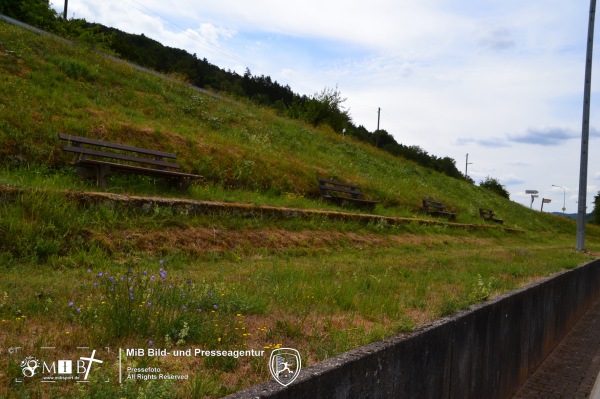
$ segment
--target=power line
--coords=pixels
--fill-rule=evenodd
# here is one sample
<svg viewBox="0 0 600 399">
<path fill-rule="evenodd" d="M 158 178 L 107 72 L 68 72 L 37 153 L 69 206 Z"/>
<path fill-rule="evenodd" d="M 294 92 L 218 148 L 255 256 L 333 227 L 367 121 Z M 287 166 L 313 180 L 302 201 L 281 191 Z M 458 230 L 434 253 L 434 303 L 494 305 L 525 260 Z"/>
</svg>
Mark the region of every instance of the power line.
<svg viewBox="0 0 600 399">
<path fill-rule="evenodd" d="M 123 0 L 127 5 L 141 13 L 162 23 L 165 23 L 176 28 L 175 33 L 182 33 L 192 40 L 199 43 L 204 46 L 233 60 L 239 62 L 252 69 L 260 72 L 277 80 L 285 81 L 282 77 L 260 66 L 255 64 L 248 60 L 223 49 L 220 47 L 214 46 L 205 41 L 198 40 L 197 37 L 191 34 L 188 29 L 181 26 L 157 12 L 134 0 Z M 289 84 L 311 93 L 315 93 L 318 91 L 293 81 L 289 81 Z M 148 11 L 148 13 L 129 3 L 129 1 Z M 149 14 L 150 13 L 154 14 L 154 16 Z"/>
<path fill-rule="evenodd" d="M 398 120 L 393 116 L 382 110 L 385 124 L 386 123 L 391 121 L 392 126 L 396 126 L 400 131 L 406 133 L 406 132 L 411 133 L 409 134 L 414 137 L 411 138 L 419 137 L 419 133 L 415 132 L 414 130 Z"/>
<path fill-rule="evenodd" d="M 165 23 L 176 28 L 175 33 L 182 33 L 192 40 L 214 51 L 222 54 L 234 60 L 248 65 L 259 70 L 262 70 L 262 68 L 243 58 L 237 56 L 219 47 L 214 46 L 207 42 L 199 40 L 194 36 L 189 33 L 189 30 L 166 18 L 162 15 L 143 5 L 134 0 L 123 0 L 123 3 L 143 14 L 162 23 Z M 128 2 L 131 1 L 141 7 L 149 11 L 146 12 Z M 149 12 L 155 15 L 150 15 Z M 269 73 L 269 72 L 265 70 L 263 71 Z"/>
</svg>

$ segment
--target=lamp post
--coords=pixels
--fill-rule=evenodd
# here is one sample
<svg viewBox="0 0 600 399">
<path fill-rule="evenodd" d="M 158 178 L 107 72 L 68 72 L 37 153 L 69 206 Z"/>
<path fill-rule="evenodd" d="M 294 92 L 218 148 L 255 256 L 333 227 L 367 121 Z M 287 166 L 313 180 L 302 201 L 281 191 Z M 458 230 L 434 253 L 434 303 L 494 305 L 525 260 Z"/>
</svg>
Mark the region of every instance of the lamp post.
<svg viewBox="0 0 600 399">
<path fill-rule="evenodd" d="M 565 213 L 566 209 L 565 202 L 566 196 L 566 192 L 565 188 L 560 186 L 554 185 L 551 186 L 563 189 L 563 209 L 562 207 L 563 214 Z"/>
</svg>

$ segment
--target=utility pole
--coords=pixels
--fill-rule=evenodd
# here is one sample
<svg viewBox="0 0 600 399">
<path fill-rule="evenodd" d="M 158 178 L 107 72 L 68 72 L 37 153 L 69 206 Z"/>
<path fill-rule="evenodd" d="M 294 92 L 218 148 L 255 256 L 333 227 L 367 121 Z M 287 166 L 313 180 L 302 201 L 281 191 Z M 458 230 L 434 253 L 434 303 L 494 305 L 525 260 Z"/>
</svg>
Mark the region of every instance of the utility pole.
<svg viewBox="0 0 600 399">
<path fill-rule="evenodd" d="M 585 233 L 586 203 L 587 189 L 588 152 L 589 144 L 589 129 L 590 107 L 592 67 L 594 27 L 596 0 L 590 0 L 590 5 L 588 31 L 587 48 L 585 73 L 584 96 L 581 148 L 580 173 L 578 201 L 577 233 L 576 238 L 576 249 L 580 251 L 584 251 Z"/>
<path fill-rule="evenodd" d="M 380 113 L 381 109 L 379 106 L 378 111 L 377 128 L 376 133 L 375 131 L 376 139 L 376 148 L 379 148 L 379 141 L 380 135 L 379 131 L 380 125 Z"/>
<path fill-rule="evenodd" d="M 468 165 L 470 164 L 474 164 L 468 162 L 468 158 L 469 154 L 467 152 L 466 156 L 465 173 L 465 179 L 468 180 L 468 175 L 467 170 L 468 172 Z"/>
<path fill-rule="evenodd" d="M 64 10 L 63 12 L 63 16 L 64 20 L 67 20 L 67 12 L 68 4 L 68 0 L 65 0 Z"/>
</svg>

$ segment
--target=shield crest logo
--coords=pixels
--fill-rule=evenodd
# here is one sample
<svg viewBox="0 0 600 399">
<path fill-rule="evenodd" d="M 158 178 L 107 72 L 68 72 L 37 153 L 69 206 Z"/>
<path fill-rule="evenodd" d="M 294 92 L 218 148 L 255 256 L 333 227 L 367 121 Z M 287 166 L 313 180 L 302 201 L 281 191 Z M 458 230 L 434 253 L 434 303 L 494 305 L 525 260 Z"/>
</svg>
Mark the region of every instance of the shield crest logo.
<svg viewBox="0 0 600 399">
<path fill-rule="evenodd" d="M 279 348 L 272 351 L 269 360 L 269 367 L 271 374 L 276 381 L 283 386 L 287 386 L 293 382 L 299 375 L 301 368 L 301 358 L 299 353 L 297 350 L 290 348 Z"/>
</svg>

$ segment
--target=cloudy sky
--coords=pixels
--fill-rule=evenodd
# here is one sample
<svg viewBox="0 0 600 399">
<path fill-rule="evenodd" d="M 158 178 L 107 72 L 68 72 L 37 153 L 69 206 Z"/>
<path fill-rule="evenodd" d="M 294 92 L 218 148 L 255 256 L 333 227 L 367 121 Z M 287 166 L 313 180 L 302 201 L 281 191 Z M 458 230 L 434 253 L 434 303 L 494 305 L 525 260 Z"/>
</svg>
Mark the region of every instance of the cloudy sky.
<svg viewBox="0 0 600 399">
<path fill-rule="evenodd" d="M 168 46 L 182 48 L 223 68 L 243 73 L 248 66 L 254 75 L 266 74 L 302 94 L 313 94 L 327 87 L 340 89 L 355 123 L 373 131 L 377 126 L 377 109 L 381 108 L 380 126 L 405 145 L 418 145 L 433 155 L 454 157 L 459 169 L 464 172 L 467 152 L 469 163 L 468 174 L 478 183 L 487 176 L 498 178 L 509 190 L 514 201 L 529 206 L 530 198 L 524 191 L 533 188 L 541 193 L 532 206 L 539 209 L 542 197 L 552 199 L 543 210 L 561 211 L 564 195 L 567 213 L 577 212 L 584 75 L 589 2 L 585 0 L 305 0 L 301 2 L 266 0 L 182 0 L 175 2 L 160 0 L 70 0 L 67 16 L 100 23 L 133 33 L 142 33 Z M 600 84 L 600 75 L 594 71 L 591 115 L 590 160 L 588 174 L 588 212 L 593 208 L 592 202 L 600 187 L 600 104 L 595 100 Z M 54 0 L 54 7 L 62 13 L 64 3 L 60 0 Z"/>
</svg>

